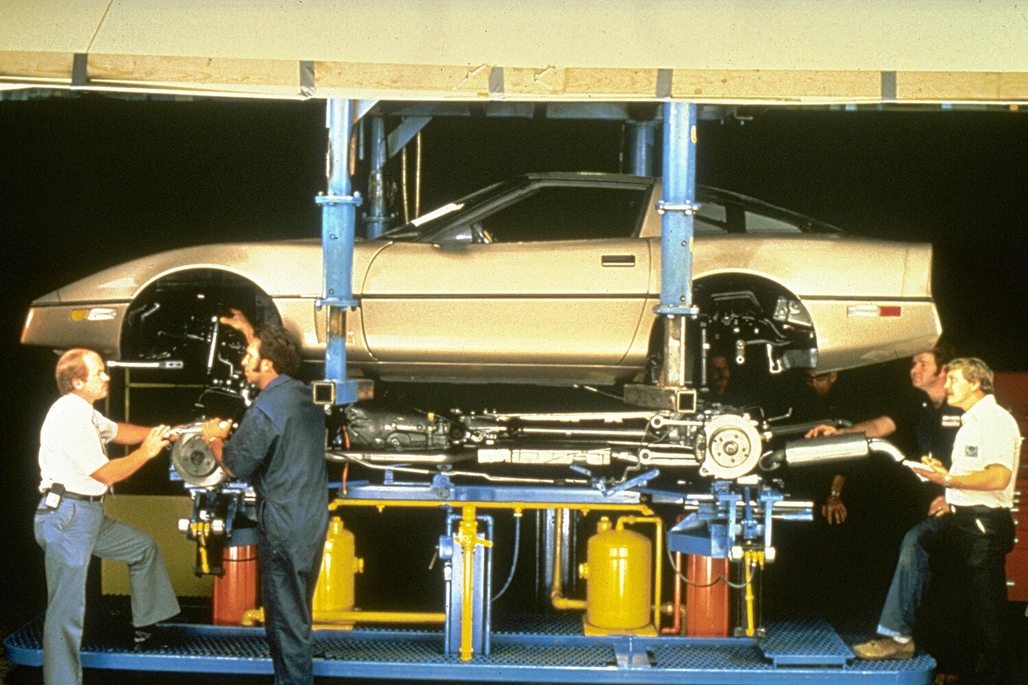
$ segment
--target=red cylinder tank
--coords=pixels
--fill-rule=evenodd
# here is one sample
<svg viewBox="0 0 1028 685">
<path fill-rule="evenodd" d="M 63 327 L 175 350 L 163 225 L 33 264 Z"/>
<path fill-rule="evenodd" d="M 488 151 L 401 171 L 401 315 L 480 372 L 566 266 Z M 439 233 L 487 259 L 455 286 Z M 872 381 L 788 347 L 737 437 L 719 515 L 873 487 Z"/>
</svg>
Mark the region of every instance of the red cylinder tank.
<svg viewBox="0 0 1028 685">
<path fill-rule="evenodd" d="M 228 547 L 224 549 L 222 563 L 224 575 L 214 577 L 213 598 L 213 623 L 219 625 L 241 625 L 243 613 L 259 605 L 257 545 Z"/>
<path fill-rule="evenodd" d="M 727 559 L 720 559 L 696 555 L 688 555 L 686 577 L 692 582 L 686 586 L 686 616 L 685 635 L 696 637 L 728 637 L 730 614 L 729 605 L 729 586 L 724 582 L 713 582 L 721 575 L 727 580 L 729 576 L 729 564 Z"/>
</svg>

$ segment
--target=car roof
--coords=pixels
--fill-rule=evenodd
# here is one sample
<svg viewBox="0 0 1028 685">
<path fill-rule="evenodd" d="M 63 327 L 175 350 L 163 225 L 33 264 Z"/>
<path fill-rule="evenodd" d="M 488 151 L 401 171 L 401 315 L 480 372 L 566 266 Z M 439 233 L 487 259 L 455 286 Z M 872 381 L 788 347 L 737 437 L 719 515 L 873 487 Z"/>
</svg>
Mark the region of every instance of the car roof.
<svg viewBox="0 0 1028 685">
<path fill-rule="evenodd" d="M 751 211 L 785 220 L 808 232 L 817 233 L 844 233 L 843 229 L 815 218 L 756 198 L 732 191 L 702 184 L 696 184 L 696 201 L 700 203 L 714 203 L 739 205 Z M 509 180 L 514 184 L 518 184 L 518 179 L 522 179 L 521 183 L 553 181 L 566 183 L 577 181 L 602 181 L 606 183 L 631 185 L 642 184 L 652 185 L 656 182 L 658 191 L 663 180 L 659 177 L 603 172 L 535 172 L 524 174 Z"/>
<path fill-rule="evenodd" d="M 724 210 L 708 207 L 716 213 L 723 213 L 726 217 L 716 221 L 717 230 L 724 233 L 746 234 L 754 231 L 746 229 L 750 222 L 745 217 L 751 215 L 769 217 L 773 224 L 786 224 L 800 233 L 843 234 L 841 229 L 817 219 L 733 191 L 697 184 L 695 201 L 701 205 L 720 205 Z M 656 177 L 604 172 L 532 172 L 512 177 L 478 189 L 453 201 L 457 203 L 478 198 L 476 202 L 484 199 L 508 194 L 530 186 L 544 186 L 548 184 L 571 186 L 579 184 L 591 186 L 624 187 L 644 189 L 658 196 L 661 191 L 661 179 Z M 424 221 L 438 210 L 434 210 L 413 221 L 386 232 L 382 237 L 387 240 L 408 239 L 426 235 Z M 648 212 L 640 235 L 650 236 L 660 234 L 659 225 L 653 225 L 653 219 Z M 438 209 L 455 209 L 456 205 L 451 203 Z M 410 235 L 404 235 L 404 230 L 414 227 Z"/>
</svg>

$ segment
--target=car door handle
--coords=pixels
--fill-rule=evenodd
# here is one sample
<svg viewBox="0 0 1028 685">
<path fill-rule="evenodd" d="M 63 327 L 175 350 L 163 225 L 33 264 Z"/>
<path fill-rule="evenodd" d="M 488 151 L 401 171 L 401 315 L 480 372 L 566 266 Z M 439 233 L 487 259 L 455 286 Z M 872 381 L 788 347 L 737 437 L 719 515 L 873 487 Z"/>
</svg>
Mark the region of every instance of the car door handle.
<svg viewBox="0 0 1028 685">
<path fill-rule="evenodd" d="M 601 255 L 601 266 L 606 267 L 631 267 L 635 266 L 636 260 L 634 255 Z"/>
</svg>

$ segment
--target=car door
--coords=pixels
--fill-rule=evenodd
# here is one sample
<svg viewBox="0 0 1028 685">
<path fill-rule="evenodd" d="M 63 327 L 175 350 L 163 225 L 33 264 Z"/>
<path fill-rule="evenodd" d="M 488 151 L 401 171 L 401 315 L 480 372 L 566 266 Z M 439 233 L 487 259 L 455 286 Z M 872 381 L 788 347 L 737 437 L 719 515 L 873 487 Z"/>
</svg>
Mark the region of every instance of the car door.
<svg viewBox="0 0 1028 685">
<path fill-rule="evenodd" d="M 472 365 L 607 366 L 617 364 L 626 354 L 639 326 L 650 278 L 651 258 L 648 242 L 636 237 L 648 188 L 576 184 L 540 183 L 459 218 L 427 242 L 396 242 L 381 250 L 370 264 L 363 287 L 361 309 L 368 348 L 379 361 Z"/>
</svg>

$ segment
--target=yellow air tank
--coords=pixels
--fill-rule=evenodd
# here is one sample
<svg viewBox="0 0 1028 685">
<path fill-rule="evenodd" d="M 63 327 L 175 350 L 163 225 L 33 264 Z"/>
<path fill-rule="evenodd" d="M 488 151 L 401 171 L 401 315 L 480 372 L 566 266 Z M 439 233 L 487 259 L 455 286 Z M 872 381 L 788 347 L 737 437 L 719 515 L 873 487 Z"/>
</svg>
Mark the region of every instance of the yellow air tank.
<svg viewBox="0 0 1028 685">
<path fill-rule="evenodd" d="M 313 600 L 313 610 L 316 622 L 318 613 L 337 611 L 352 611 L 355 601 L 355 587 L 354 576 L 363 570 L 363 560 L 355 557 L 355 538 L 352 532 L 344 528 L 343 520 L 336 515 L 330 518 L 329 528 L 325 544 L 321 568 Z"/>
<path fill-rule="evenodd" d="M 607 632 L 632 632 L 651 627 L 652 561 L 652 547 L 648 537 L 633 531 L 623 529 L 620 520 L 614 529 L 609 519 L 606 515 L 598 521 L 597 533 L 588 540 L 587 563 L 580 566 L 580 575 L 588 580 L 586 625 Z"/>
</svg>

